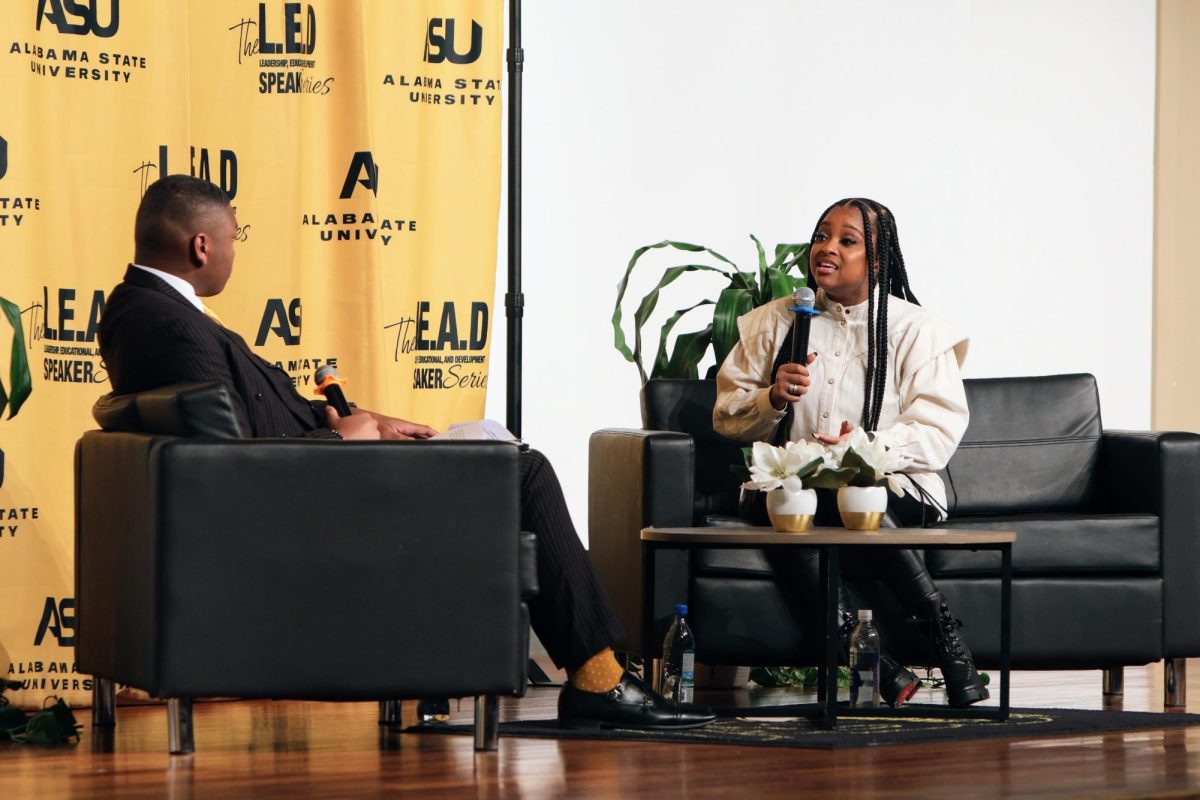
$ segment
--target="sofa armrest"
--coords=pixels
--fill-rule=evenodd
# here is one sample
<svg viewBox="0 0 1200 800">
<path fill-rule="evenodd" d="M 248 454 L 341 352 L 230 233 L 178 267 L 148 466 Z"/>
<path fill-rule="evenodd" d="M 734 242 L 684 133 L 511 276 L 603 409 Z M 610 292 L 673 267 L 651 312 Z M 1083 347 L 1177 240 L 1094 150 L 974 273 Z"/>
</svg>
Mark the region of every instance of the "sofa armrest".
<svg viewBox="0 0 1200 800">
<path fill-rule="evenodd" d="M 644 630 L 641 618 L 643 567 L 640 532 L 643 527 L 677 527 L 693 525 L 695 446 L 691 436 L 682 433 L 628 429 L 603 429 L 592 434 L 589 444 L 589 512 L 588 523 L 589 555 L 626 631 L 626 639 L 618 645 L 624 652 L 649 657 L 657 653 L 654 630 Z M 686 600 L 688 564 L 685 553 L 663 552 L 657 562 L 654 620 L 659 621 L 671 617 L 673 603 Z"/>
<path fill-rule="evenodd" d="M 1164 602 L 1164 653 L 1165 657 L 1188 656 L 1200 653 L 1200 617 L 1195 612 L 1200 606 L 1200 583 L 1195 580 L 1196 571 L 1200 568 L 1200 457 L 1200 435 L 1183 432 L 1146 432 L 1106 431 L 1103 436 L 1098 487 L 1103 493 L 1105 510 L 1114 513 L 1151 513 L 1160 516 Z"/>
</svg>

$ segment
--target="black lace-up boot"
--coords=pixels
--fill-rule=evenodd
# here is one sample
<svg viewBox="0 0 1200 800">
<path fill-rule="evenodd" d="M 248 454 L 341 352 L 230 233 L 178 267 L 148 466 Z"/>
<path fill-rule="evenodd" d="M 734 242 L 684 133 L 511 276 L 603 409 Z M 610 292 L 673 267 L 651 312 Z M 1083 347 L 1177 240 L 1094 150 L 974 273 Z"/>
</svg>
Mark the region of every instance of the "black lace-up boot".
<svg viewBox="0 0 1200 800">
<path fill-rule="evenodd" d="M 933 627 L 933 642 L 940 669 L 945 680 L 949 703 L 953 707 L 964 707 L 988 699 L 990 695 L 979 674 L 968 646 L 959 633 L 961 623 L 951 615 L 947 602 L 939 591 L 927 598 L 930 617 Z"/>
<path fill-rule="evenodd" d="M 880 692 L 881 699 L 893 708 L 899 708 L 907 702 L 922 684 L 919 677 L 889 656 L 886 651 L 881 651 L 879 670 Z M 844 602 L 839 604 L 838 613 L 840 622 L 839 629 L 839 637 L 842 647 L 843 656 L 848 660 L 852 634 L 857 622 L 857 613 L 849 608 Z"/>
<path fill-rule="evenodd" d="M 945 682 L 950 706 L 964 707 L 989 698 L 989 693 L 978 673 L 970 651 L 959 631 L 961 625 L 951 614 L 946 601 L 917 554 L 910 550 L 878 550 L 870 554 L 872 569 L 885 579 L 905 609 L 919 620 L 929 623 L 936 657 Z"/>
</svg>

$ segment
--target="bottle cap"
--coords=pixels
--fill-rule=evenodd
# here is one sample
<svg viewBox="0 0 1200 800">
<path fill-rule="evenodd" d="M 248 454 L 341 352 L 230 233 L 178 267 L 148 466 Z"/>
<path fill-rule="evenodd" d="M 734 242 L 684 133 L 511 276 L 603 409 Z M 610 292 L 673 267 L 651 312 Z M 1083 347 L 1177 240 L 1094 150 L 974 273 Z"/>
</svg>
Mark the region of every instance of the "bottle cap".
<svg viewBox="0 0 1200 800">
<path fill-rule="evenodd" d="M 686 616 L 688 612 L 688 605 L 686 604 L 679 603 L 674 605 L 675 613 L 681 616 Z"/>
<path fill-rule="evenodd" d="M 872 611 L 869 609 L 862 609 L 858 611 L 858 619 L 861 621 L 868 621 L 872 620 Z"/>
</svg>

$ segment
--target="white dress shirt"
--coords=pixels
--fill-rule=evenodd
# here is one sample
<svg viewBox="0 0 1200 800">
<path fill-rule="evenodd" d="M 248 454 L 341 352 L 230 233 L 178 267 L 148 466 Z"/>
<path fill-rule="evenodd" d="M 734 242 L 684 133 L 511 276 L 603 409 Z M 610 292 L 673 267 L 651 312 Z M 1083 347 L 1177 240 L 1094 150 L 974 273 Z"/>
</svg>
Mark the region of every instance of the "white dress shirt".
<svg viewBox="0 0 1200 800">
<path fill-rule="evenodd" d="M 913 460 L 904 472 L 930 494 L 943 509 L 946 505 L 945 488 L 936 471 L 944 468 L 965 432 L 969 417 L 960 369 L 969 341 L 927 310 L 896 297 L 889 297 L 887 378 L 876 436 Z M 814 433 L 838 437 L 843 419 L 860 426 L 862 418 L 867 350 L 867 302 L 845 307 L 818 291 L 815 306 L 821 313 L 812 320 L 808 351 L 818 354 L 809 368 L 811 383 L 806 394 L 795 403 L 791 440 L 814 439 Z M 771 371 L 778 352 L 794 320 L 791 298 L 782 298 L 746 313 L 738 321 L 741 340 L 727 356 L 718 374 L 713 421 L 715 431 L 745 442 L 768 440 L 784 413 L 770 404 Z"/>
<path fill-rule="evenodd" d="M 191 284 L 179 277 L 156 269 L 133 263 L 132 266 L 154 275 L 167 283 L 199 310 L 207 315 L 206 307 L 197 295 L 194 288 Z"/>
</svg>

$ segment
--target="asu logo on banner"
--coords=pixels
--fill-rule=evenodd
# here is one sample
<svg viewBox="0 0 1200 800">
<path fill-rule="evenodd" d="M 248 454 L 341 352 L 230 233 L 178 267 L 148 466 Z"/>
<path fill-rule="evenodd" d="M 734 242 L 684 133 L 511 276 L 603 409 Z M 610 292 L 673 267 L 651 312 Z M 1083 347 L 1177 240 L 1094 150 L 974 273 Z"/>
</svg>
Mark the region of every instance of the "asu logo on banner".
<svg viewBox="0 0 1200 800">
<path fill-rule="evenodd" d="M 344 206 L 324 212 L 309 212 L 302 215 L 301 226 L 316 229 L 320 242 L 331 243 L 361 241 L 377 241 L 385 247 L 391 244 L 397 235 L 416 232 L 417 220 L 388 211 L 374 210 L 375 202 L 356 203 L 348 209 Z M 351 154 L 339 198 L 352 201 L 360 197 L 373 201 L 378 195 L 380 183 L 380 167 L 369 150 Z"/>
<path fill-rule="evenodd" d="M 142 53 L 128 51 L 108 44 L 119 32 L 121 23 L 120 0 L 7 0 L 12 3 L 28 2 L 34 10 L 34 33 L 55 32 L 61 39 L 60 43 L 44 46 L 40 43 L 12 41 L 8 54 L 29 57 L 29 71 L 39 77 L 57 81 L 128 84 L 148 67 L 147 57 Z"/>
<path fill-rule="evenodd" d="M 407 100 L 412 103 L 452 107 L 491 106 L 497 103 L 501 83 L 497 72 L 483 72 L 469 75 L 460 73 L 453 75 L 433 74 L 385 73 L 382 84 L 408 89 Z M 431 65 L 447 65 L 460 68 L 475 64 L 482 57 L 485 39 L 483 26 L 473 19 L 464 20 L 437 17 L 429 19 L 426 26 L 422 62 Z M 465 30 L 469 30 L 469 42 L 463 42 Z"/>
<path fill-rule="evenodd" d="M 255 341 L 255 346 L 261 347 L 267 344 L 269 335 L 274 335 L 286 346 L 297 346 L 301 344 L 301 298 L 292 298 L 286 307 L 282 298 L 272 298 L 267 300 Z"/>
<path fill-rule="evenodd" d="M 463 54 L 456 52 L 456 19 L 431 18 L 428 24 L 424 57 L 424 61 L 435 64 L 447 61 L 453 64 L 468 64 L 476 62 L 481 55 L 483 43 L 483 29 L 475 20 L 470 20 L 470 46 Z"/>
<path fill-rule="evenodd" d="M 110 38 L 118 31 L 120 19 L 120 0 L 38 0 L 37 20 L 36 29 L 40 31 L 44 20 L 52 24 L 60 34 L 77 35 L 94 35 L 100 38 Z M 107 24 L 101 24 L 100 11 L 107 4 Z"/>
<path fill-rule="evenodd" d="M 72 650 L 76 640 L 75 598 L 47 596 L 41 605 L 33 639 L 36 656 L 30 659 L 10 661 L 7 665 L 6 678 L 20 682 L 22 691 L 45 693 L 86 692 L 92 689 L 93 679 L 78 672 L 77 665 L 63 658 L 73 656 Z"/>
<path fill-rule="evenodd" d="M 259 2 L 254 17 L 244 16 L 229 28 L 237 34 L 237 63 L 258 66 L 257 85 L 259 94 L 308 94 L 322 96 L 330 94 L 336 78 L 317 73 L 317 14 L 312 5 L 295 2 Z"/>
</svg>

